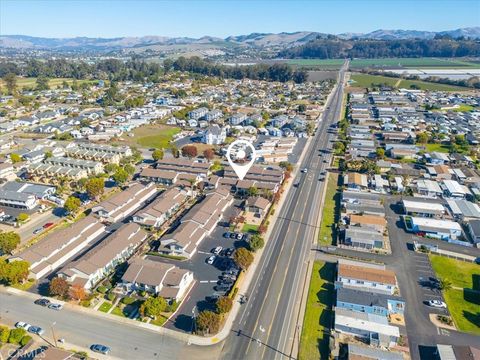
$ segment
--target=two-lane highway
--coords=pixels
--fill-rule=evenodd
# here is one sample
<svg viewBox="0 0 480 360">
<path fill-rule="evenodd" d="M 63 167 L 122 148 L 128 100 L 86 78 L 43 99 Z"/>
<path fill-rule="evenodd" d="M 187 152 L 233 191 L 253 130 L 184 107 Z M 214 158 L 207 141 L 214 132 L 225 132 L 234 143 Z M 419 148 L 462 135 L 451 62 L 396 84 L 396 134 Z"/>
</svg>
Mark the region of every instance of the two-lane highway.
<svg viewBox="0 0 480 360">
<path fill-rule="evenodd" d="M 249 301 L 238 315 L 234 325 L 232 334 L 225 342 L 221 359 L 279 359 L 292 357 L 294 336 L 299 336 L 297 329 L 298 306 L 303 288 L 307 265 L 308 254 L 314 240 L 325 183 L 319 179 L 324 177 L 321 173 L 327 169 L 331 154 L 320 155 L 320 149 L 328 148 L 331 135 L 328 131 L 330 125 L 339 119 L 342 109 L 344 75 L 348 64 L 347 62 L 339 74 L 339 82 L 330 98 L 318 127 L 314 138 L 306 150 L 306 155 L 300 165 L 301 169 L 307 168 L 307 173 L 300 173 L 295 181 L 298 185 L 289 191 L 264 253 L 262 261 L 249 288 Z"/>
</svg>

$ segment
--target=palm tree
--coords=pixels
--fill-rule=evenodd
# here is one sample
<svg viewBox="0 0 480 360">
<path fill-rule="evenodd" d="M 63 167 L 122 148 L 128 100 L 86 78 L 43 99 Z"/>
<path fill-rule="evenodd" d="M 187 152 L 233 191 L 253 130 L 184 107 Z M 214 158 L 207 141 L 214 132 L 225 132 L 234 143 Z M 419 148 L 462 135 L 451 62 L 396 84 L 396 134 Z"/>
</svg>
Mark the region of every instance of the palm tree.
<svg viewBox="0 0 480 360">
<path fill-rule="evenodd" d="M 452 287 L 452 283 L 449 279 L 445 278 L 446 279 L 441 279 L 440 282 L 439 286 L 441 290 L 446 291 L 451 289 Z"/>
</svg>

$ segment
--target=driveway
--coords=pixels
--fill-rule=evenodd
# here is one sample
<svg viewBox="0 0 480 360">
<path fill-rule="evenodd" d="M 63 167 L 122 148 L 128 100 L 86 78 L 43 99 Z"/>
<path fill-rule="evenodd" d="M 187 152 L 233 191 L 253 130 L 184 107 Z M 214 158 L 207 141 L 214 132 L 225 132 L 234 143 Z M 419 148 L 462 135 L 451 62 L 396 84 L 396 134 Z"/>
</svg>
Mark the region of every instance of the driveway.
<svg viewBox="0 0 480 360">
<path fill-rule="evenodd" d="M 213 254 L 211 250 L 218 246 L 225 248 L 236 248 L 247 245 L 244 241 L 223 237 L 223 233 L 229 231 L 228 220 L 233 214 L 238 213 L 241 200 L 235 200 L 234 204 L 227 208 L 222 219 L 212 233 L 201 242 L 196 253 L 188 260 L 183 261 L 173 260 L 157 256 L 150 256 L 145 257 L 150 260 L 174 264 L 180 268 L 192 271 L 195 279 L 195 283 L 186 298 L 182 301 L 178 310 L 174 317 L 165 326 L 171 329 L 184 332 L 191 332 L 193 328 L 192 315 L 206 309 L 214 309 L 213 304 L 207 302 L 205 298 L 215 293 L 214 288 L 223 270 L 219 268 L 217 260 L 213 265 L 206 264 L 206 259 Z"/>
</svg>

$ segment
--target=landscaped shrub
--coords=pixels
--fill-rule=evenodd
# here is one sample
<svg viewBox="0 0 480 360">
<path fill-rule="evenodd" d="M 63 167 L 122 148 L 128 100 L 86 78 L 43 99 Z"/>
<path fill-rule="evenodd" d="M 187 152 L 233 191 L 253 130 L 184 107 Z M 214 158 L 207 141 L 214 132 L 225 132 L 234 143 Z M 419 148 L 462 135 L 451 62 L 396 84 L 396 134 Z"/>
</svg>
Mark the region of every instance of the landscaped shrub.
<svg viewBox="0 0 480 360">
<path fill-rule="evenodd" d="M 107 287 L 102 285 L 103 286 L 99 286 L 97 289 L 98 292 L 102 294 L 105 294 L 108 290 L 108 288 Z"/>
<path fill-rule="evenodd" d="M 10 331 L 10 334 L 8 339 L 8 343 L 17 344 L 19 344 L 22 338 L 26 335 L 26 331 L 24 329 L 20 328 L 15 328 Z"/>
<path fill-rule="evenodd" d="M 10 329 L 6 326 L 0 326 L 0 344 L 4 344 L 7 343 L 10 335 Z"/>
<path fill-rule="evenodd" d="M 172 303 L 167 306 L 166 311 L 169 312 L 175 312 L 177 309 L 179 305 L 179 303 L 177 301 L 173 300 Z"/>
<path fill-rule="evenodd" d="M 123 298 L 122 297 L 121 303 L 126 304 L 124 305 L 128 305 L 133 304 L 136 300 L 136 299 L 132 297 L 127 296 Z"/>
<path fill-rule="evenodd" d="M 28 335 L 24 335 L 20 341 L 20 345 L 23 346 L 27 345 L 32 339 L 32 337 Z"/>
<path fill-rule="evenodd" d="M 108 292 L 107 297 L 108 300 L 113 302 L 114 301 L 116 297 L 114 293 L 109 293 Z"/>
<path fill-rule="evenodd" d="M 86 307 L 90 307 L 91 305 L 91 301 L 89 300 L 82 300 L 80 303 L 81 306 Z"/>
</svg>

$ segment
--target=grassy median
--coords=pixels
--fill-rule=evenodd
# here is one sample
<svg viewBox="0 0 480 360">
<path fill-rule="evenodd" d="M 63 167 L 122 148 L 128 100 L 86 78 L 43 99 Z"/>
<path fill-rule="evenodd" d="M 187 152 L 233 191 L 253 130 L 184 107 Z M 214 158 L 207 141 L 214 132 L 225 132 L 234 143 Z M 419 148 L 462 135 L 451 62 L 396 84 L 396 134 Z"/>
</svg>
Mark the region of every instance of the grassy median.
<svg viewBox="0 0 480 360">
<path fill-rule="evenodd" d="M 452 285 L 451 289 L 442 291 L 450 313 L 454 320 L 456 326 L 459 330 L 480 335 L 480 266 L 476 264 L 466 262 L 435 255 L 430 255 L 432 266 L 438 277 L 438 278 L 451 281 Z"/>
<path fill-rule="evenodd" d="M 334 285 L 333 285 L 335 269 L 335 264 L 321 261 L 314 261 L 312 276 L 310 283 L 300 343 L 299 356 L 299 360 L 327 359 L 329 354 L 329 330 L 332 324 L 333 314 L 332 308 L 334 299 Z"/>
<path fill-rule="evenodd" d="M 326 189 L 326 193 L 322 213 L 320 228 L 318 236 L 318 240 L 319 244 L 324 245 L 331 245 L 336 236 L 334 225 L 338 219 L 337 219 L 339 211 L 340 202 L 338 188 L 338 173 L 329 173 L 328 177 L 328 181 Z"/>
</svg>

